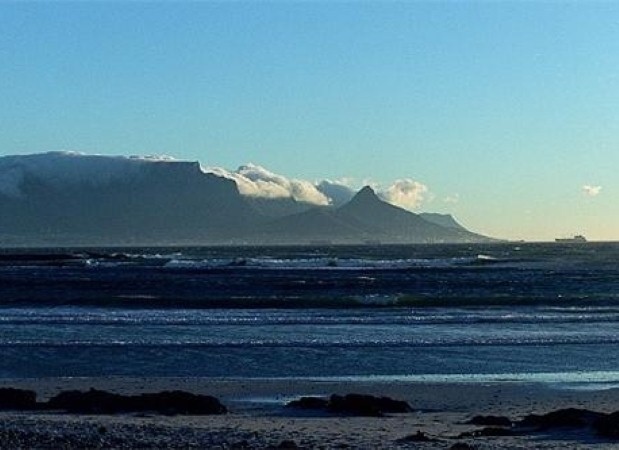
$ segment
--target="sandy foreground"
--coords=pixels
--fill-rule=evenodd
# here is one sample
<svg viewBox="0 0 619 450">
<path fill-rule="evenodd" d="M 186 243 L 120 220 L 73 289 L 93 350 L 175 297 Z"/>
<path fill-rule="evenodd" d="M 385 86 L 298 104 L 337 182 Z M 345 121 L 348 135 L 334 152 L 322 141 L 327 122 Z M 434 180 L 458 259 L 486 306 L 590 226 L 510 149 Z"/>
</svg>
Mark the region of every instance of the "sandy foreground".
<svg viewBox="0 0 619 450">
<path fill-rule="evenodd" d="M 0 379 L 0 386 L 35 390 L 42 401 L 63 390 L 96 388 L 124 394 L 178 390 L 217 396 L 229 409 L 231 413 L 221 416 L 166 416 L 150 414 L 92 415 L 40 412 L 0 412 L 0 448 L 294 448 L 291 441 L 300 448 L 347 448 L 370 449 L 417 448 L 450 448 L 458 443 L 467 443 L 473 448 L 619 448 L 619 444 L 594 437 L 591 433 L 569 431 L 501 437 L 456 438 L 460 433 L 480 429 L 465 422 L 477 414 L 500 415 L 516 419 L 530 413 L 543 413 L 566 407 L 576 407 L 605 412 L 619 411 L 619 389 L 593 390 L 578 390 L 538 383 L 495 382 L 489 383 L 446 383 L 367 381 L 270 380 L 177 378 L 47 378 L 43 379 Z M 416 412 L 378 418 L 348 417 L 294 410 L 284 407 L 285 402 L 303 395 L 319 395 L 344 394 L 352 392 L 390 397 L 408 401 Z M 421 430 L 434 440 L 430 442 L 403 442 L 398 440 Z"/>
</svg>

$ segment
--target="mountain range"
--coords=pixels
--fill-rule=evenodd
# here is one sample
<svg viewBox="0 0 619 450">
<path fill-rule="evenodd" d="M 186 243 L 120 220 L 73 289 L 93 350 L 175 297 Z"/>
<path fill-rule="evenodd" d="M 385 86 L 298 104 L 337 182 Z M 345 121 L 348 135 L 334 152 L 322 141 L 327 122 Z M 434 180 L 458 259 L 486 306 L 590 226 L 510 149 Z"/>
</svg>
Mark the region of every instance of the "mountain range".
<svg viewBox="0 0 619 450">
<path fill-rule="evenodd" d="M 370 187 L 364 187 L 348 202 L 340 206 L 318 206 L 288 198 L 262 198 L 241 195 L 235 181 L 202 170 L 199 163 L 153 158 L 132 158 L 84 155 L 72 153 L 54 152 L 43 154 L 0 157 L 0 245 L 53 246 L 86 245 L 179 245 L 238 244 L 290 244 L 331 243 L 336 244 L 395 243 L 488 242 L 490 238 L 466 230 L 449 215 L 433 214 L 416 214 L 382 201 Z"/>
</svg>

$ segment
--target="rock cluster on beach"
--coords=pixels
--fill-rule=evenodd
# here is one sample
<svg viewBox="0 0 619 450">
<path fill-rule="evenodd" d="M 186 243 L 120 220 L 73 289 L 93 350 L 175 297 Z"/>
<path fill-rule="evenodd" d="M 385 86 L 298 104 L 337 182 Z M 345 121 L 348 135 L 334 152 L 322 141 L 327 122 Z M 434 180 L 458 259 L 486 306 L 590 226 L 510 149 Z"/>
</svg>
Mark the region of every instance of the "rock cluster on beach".
<svg viewBox="0 0 619 450">
<path fill-rule="evenodd" d="M 35 391 L 24 389 L 0 388 L 0 449 L 28 448 L 55 449 L 90 448 L 182 448 L 249 449 L 373 448 L 386 450 L 418 448 L 459 450 L 495 448 L 537 448 L 540 443 L 547 449 L 566 448 L 572 445 L 587 448 L 589 442 L 613 446 L 619 439 L 619 413 L 598 412 L 592 409 L 543 407 L 548 412 L 531 414 L 529 409 L 512 410 L 477 407 L 486 415 L 477 415 L 430 410 L 414 401 L 421 408 L 412 414 L 394 415 L 414 411 L 408 402 L 379 395 L 357 394 L 300 397 L 284 406 L 269 406 L 258 411 L 253 405 L 246 409 L 238 402 L 232 413 L 225 415 L 227 408 L 214 397 L 177 390 L 163 390 L 159 392 L 135 394 L 136 390 L 84 390 L 88 385 L 79 386 L 82 390 L 68 389 L 58 392 L 56 384 L 53 389 L 42 390 L 46 401 L 38 401 Z M 591 403 L 612 412 L 606 404 Z M 234 398 L 223 392 L 224 398 Z"/>
<path fill-rule="evenodd" d="M 619 439 L 619 411 L 608 414 L 584 409 L 570 408 L 566 408 L 541 415 L 533 414 L 525 416 L 521 421 L 517 423 L 517 427 L 524 428 L 529 427 L 537 430 L 544 431 L 558 428 L 591 429 L 598 435 L 602 437 L 614 439 Z"/>
<path fill-rule="evenodd" d="M 461 439 L 500 438 L 533 435 L 540 433 L 561 434 L 567 432 L 579 432 L 583 437 L 592 433 L 599 438 L 611 441 L 619 439 L 619 411 L 612 413 L 603 413 L 585 409 L 573 408 L 563 408 L 543 414 L 527 414 L 519 420 L 513 420 L 505 416 L 485 415 L 476 416 L 464 423 L 481 427 L 452 436 L 431 436 L 421 431 L 400 438 L 395 442 L 400 443 L 444 442 L 451 439 Z M 450 447 L 454 449 L 476 448 L 465 442 L 459 442 Z"/>
<path fill-rule="evenodd" d="M 37 402 L 34 391 L 4 388 L 0 390 L 0 410 L 59 410 L 71 413 L 92 414 L 107 414 L 137 412 L 152 412 L 164 414 L 204 415 L 217 414 L 226 414 L 227 408 L 216 398 L 211 396 L 194 394 L 182 391 L 165 391 L 157 393 L 148 393 L 137 395 L 122 395 L 94 389 L 87 391 L 64 391 L 51 398 L 46 402 Z"/>
<path fill-rule="evenodd" d="M 35 409 L 37 404 L 36 399 L 36 392 L 28 390 L 9 388 L 2 388 L 0 391 L 0 409 L 11 409 L 20 410 Z"/>
<path fill-rule="evenodd" d="M 508 436 L 516 434 L 524 434 L 532 432 L 545 432 L 559 430 L 590 430 L 600 437 L 611 439 L 619 439 L 619 411 L 611 413 L 605 413 L 579 408 L 565 408 L 542 414 L 528 414 L 518 421 L 513 421 L 507 417 L 499 416 L 475 416 L 467 423 L 487 427 L 464 433 L 458 437 Z"/>
<path fill-rule="evenodd" d="M 334 394 L 328 398 L 316 397 L 303 397 L 297 400 L 289 402 L 287 406 L 291 408 L 318 410 L 322 410 L 333 413 L 380 417 L 387 413 L 404 413 L 413 411 L 411 407 L 407 402 L 399 400 L 395 400 L 388 397 L 378 397 L 369 395 L 355 394 L 348 394 L 343 396 Z"/>
</svg>

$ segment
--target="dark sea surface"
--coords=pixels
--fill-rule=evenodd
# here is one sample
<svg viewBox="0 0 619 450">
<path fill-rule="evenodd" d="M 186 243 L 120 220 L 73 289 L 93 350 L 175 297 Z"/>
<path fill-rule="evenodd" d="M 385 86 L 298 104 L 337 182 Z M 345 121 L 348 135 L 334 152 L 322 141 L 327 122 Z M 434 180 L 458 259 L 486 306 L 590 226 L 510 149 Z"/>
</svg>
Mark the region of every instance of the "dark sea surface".
<svg viewBox="0 0 619 450">
<path fill-rule="evenodd" d="M 537 380 L 576 383 L 619 383 L 619 243 L 555 244 L 512 244 L 327 247 L 263 247 L 0 250 L 0 377 L 87 376 L 119 375 L 152 376 L 358 378 L 442 380 Z"/>
</svg>

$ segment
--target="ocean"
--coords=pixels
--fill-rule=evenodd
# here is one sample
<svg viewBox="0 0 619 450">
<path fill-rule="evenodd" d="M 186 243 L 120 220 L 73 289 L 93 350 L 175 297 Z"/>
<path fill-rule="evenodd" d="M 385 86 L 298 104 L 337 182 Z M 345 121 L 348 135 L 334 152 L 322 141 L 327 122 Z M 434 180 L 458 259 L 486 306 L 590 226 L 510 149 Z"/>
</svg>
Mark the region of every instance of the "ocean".
<svg viewBox="0 0 619 450">
<path fill-rule="evenodd" d="M 272 247 L 16 249 L 0 249 L 0 377 L 164 376 L 255 378 L 469 380 L 538 380 L 561 383 L 619 383 L 619 243 L 555 244 L 503 243 L 478 245 Z"/>
</svg>

